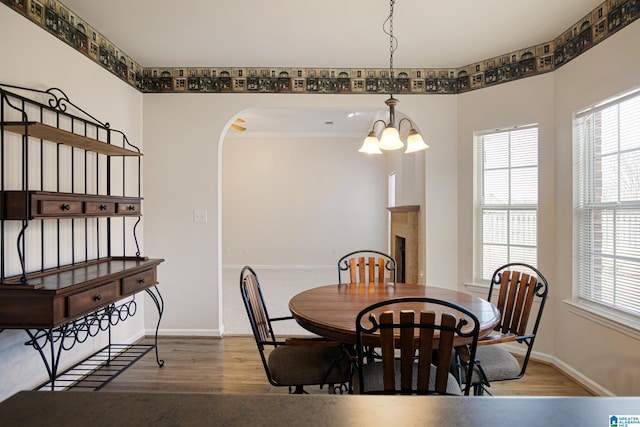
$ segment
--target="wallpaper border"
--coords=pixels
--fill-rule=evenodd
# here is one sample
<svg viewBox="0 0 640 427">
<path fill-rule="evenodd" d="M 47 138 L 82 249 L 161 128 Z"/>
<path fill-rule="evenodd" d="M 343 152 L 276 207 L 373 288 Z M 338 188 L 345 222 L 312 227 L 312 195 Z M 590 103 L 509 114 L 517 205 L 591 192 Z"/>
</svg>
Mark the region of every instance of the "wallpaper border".
<svg viewBox="0 0 640 427">
<path fill-rule="evenodd" d="M 184 67 L 144 68 L 58 0 L 0 0 L 4 4 L 21 14 L 143 93 L 263 93 L 346 94 L 386 94 L 390 92 L 389 69 L 317 68 L 275 67 L 271 68 L 251 67 Z M 395 69 L 393 94 L 458 94 L 549 72 L 562 66 L 631 23 L 640 16 L 640 0 L 605 0 L 599 6 L 553 40 L 458 68 L 439 69 Z"/>
</svg>

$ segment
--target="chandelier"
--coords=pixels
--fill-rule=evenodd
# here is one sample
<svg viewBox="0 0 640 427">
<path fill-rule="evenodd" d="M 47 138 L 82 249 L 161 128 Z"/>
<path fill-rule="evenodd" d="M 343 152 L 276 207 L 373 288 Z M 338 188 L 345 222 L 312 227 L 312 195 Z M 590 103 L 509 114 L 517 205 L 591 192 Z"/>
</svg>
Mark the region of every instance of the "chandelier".
<svg viewBox="0 0 640 427">
<path fill-rule="evenodd" d="M 411 120 L 405 117 L 399 120 L 397 128 L 395 122 L 395 107 L 399 101 L 393 97 L 395 86 L 393 63 L 393 55 L 397 47 L 397 39 L 393 34 L 393 16 L 395 0 L 390 0 L 390 13 L 383 25 L 383 31 L 389 36 L 390 44 L 389 77 L 389 82 L 388 86 L 390 98 L 385 101 L 389 109 L 389 121 L 377 120 L 373 123 L 372 128 L 359 151 L 370 154 L 382 154 L 381 149 L 386 150 L 395 150 L 403 148 L 404 144 L 400 138 L 399 130 L 403 122 L 408 122 L 410 127 L 407 139 L 407 147 L 404 153 L 410 153 L 423 150 L 428 148 L 422 137 L 416 130 Z M 375 128 L 380 123 L 385 125 L 379 140 Z M 384 27 L 388 25 L 389 31 Z"/>
</svg>

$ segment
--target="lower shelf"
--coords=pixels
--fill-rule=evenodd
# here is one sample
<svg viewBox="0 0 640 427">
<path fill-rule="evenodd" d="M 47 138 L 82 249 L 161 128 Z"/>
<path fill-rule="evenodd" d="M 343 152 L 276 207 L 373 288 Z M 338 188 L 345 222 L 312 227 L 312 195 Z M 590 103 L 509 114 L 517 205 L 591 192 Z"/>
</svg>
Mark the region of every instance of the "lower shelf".
<svg viewBox="0 0 640 427">
<path fill-rule="evenodd" d="M 153 345 L 138 344 L 111 344 L 103 348 L 57 376 L 53 385 L 50 380 L 33 389 L 45 391 L 63 391 L 67 390 L 84 391 L 96 391 L 100 389 L 157 346 Z"/>
</svg>

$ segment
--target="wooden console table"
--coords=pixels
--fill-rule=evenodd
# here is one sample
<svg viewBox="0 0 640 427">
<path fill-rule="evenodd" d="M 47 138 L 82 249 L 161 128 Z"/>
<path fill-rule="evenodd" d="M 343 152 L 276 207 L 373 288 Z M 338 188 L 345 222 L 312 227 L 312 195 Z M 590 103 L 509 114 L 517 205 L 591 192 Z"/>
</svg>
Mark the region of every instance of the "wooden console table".
<svg viewBox="0 0 640 427">
<path fill-rule="evenodd" d="M 0 304 L 3 308 L 0 312 L 0 328 L 11 329 L 37 328 L 41 329 L 56 328 L 138 292 L 145 290 L 157 284 L 156 267 L 164 260 L 160 259 L 111 258 L 103 260 L 86 263 L 41 274 L 29 276 L 29 285 L 17 284 L 13 285 L 6 283 L 0 286 Z"/>
<path fill-rule="evenodd" d="M 159 357 L 157 347 L 157 334 L 164 307 L 163 299 L 157 287 L 157 267 L 164 259 L 125 258 L 110 258 L 29 276 L 29 285 L 6 283 L 0 287 L 0 329 L 24 329 L 29 336 L 27 343 L 38 351 L 46 367 L 49 379 L 43 386 L 52 390 L 56 389 L 56 380 L 62 375 L 71 371 L 82 372 L 63 382 L 65 388 L 71 387 L 93 372 L 95 365 L 90 369 L 80 367 L 97 354 L 107 354 L 101 357 L 107 366 L 120 351 L 135 351 L 140 357 L 152 349 L 156 350 L 156 361 L 160 367 L 164 363 Z M 137 307 L 135 295 L 144 290 L 152 299 L 158 311 L 158 322 L 156 326 L 154 345 L 142 345 L 147 351 L 140 352 L 140 347 L 118 345 L 111 342 L 111 327 L 135 314 Z M 108 331 L 109 342 L 107 346 L 63 373 L 57 371 L 61 352 L 96 335 L 102 331 Z M 103 381 L 92 389 L 98 389 L 106 382 Z M 126 297 L 133 297 L 125 302 Z"/>
</svg>

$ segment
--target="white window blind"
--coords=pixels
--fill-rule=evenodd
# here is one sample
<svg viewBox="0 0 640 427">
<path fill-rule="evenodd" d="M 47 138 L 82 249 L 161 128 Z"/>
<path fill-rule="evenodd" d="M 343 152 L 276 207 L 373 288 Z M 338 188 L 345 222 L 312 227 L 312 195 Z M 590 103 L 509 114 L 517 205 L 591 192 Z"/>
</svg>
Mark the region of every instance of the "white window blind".
<svg viewBox="0 0 640 427">
<path fill-rule="evenodd" d="M 579 298 L 617 309 L 640 316 L 640 96 L 637 92 L 607 102 L 577 115 L 574 119 L 574 275 L 574 291 Z"/>
<path fill-rule="evenodd" d="M 538 126 L 529 126 L 475 135 L 475 164 L 474 231 L 474 281 L 484 282 L 490 279 L 495 269 L 509 262 L 524 262 L 535 266 L 537 261 L 537 215 L 538 193 Z"/>
</svg>

